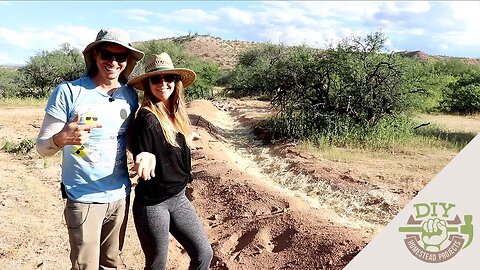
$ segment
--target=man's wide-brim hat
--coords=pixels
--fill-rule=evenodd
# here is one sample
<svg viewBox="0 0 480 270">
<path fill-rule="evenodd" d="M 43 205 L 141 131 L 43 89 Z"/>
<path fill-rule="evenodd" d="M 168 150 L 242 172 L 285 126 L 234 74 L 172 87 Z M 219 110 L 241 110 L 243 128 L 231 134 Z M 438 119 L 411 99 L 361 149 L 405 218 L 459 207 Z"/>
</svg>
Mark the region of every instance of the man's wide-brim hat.
<svg viewBox="0 0 480 270">
<path fill-rule="evenodd" d="M 133 78 L 128 81 L 128 85 L 133 87 L 139 90 L 145 90 L 143 82 L 147 79 L 153 76 L 161 74 L 174 74 L 179 75 L 182 82 L 184 88 L 186 88 L 193 84 L 196 78 L 196 75 L 194 71 L 186 68 L 175 68 L 172 61 L 170 56 L 166 53 L 162 53 L 159 55 L 154 54 L 152 55 L 148 55 L 145 60 L 145 73 L 141 75 L 137 76 Z"/>
<path fill-rule="evenodd" d="M 123 72 L 123 73 L 127 79 L 133 70 L 137 62 L 143 58 L 144 54 L 143 52 L 135 48 L 131 45 L 130 40 L 128 33 L 122 30 L 118 29 L 108 28 L 110 29 L 101 29 L 98 33 L 95 41 L 87 45 L 83 52 L 84 57 L 86 65 L 86 73 L 90 70 L 95 63 L 93 49 L 97 46 L 102 43 L 112 43 L 120 45 L 130 50 L 131 56 L 127 60 L 127 66 Z"/>
</svg>

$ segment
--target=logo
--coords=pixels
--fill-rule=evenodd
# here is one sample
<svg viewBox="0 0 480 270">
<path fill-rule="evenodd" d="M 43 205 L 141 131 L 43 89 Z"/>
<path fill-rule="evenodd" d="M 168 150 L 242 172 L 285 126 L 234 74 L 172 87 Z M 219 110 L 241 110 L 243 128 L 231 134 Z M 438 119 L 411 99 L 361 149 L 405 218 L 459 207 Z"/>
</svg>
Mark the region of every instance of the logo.
<svg viewBox="0 0 480 270">
<path fill-rule="evenodd" d="M 415 214 L 410 216 L 407 222 L 407 226 L 400 227 L 399 231 L 406 234 L 404 241 L 407 248 L 417 259 L 429 263 L 442 263 L 452 258 L 458 254 L 460 250 L 468 247 L 471 243 L 473 239 L 473 232 L 472 215 L 464 215 L 463 220 L 457 215 L 453 216 L 450 212 L 455 206 L 455 204 L 440 202 L 432 202 L 430 203 L 420 203 L 414 204 Z"/>
</svg>

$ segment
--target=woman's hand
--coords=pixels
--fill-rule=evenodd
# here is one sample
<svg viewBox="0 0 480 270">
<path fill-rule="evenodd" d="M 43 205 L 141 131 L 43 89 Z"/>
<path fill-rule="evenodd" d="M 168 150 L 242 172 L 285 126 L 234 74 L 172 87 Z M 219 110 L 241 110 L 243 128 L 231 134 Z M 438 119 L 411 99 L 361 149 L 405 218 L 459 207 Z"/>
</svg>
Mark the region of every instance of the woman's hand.
<svg viewBox="0 0 480 270">
<path fill-rule="evenodd" d="M 155 177 L 155 172 L 156 160 L 155 155 L 152 154 L 148 152 L 142 152 L 136 156 L 135 159 L 133 170 L 137 173 L 137 175 L 145 180 L 149 180 L 153 177 Z"/>
</svg>

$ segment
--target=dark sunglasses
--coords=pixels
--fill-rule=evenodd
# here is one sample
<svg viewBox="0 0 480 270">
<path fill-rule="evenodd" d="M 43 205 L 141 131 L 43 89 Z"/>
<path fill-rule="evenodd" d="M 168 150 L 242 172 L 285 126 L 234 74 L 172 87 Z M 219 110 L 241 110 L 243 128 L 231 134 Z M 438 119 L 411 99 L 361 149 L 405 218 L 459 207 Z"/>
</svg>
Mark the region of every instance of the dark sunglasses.
<svg viewBox="0 0 480 270">
<path fill-rule="evenodd" d="M 82 150 L 85 150 L 83 149 L 85 148 L 83 144 L 79 149 L 75 151 L 75 154 L 79 155 L 80 154 Z"/>
<path fill-rule="evenodd" d="M 161 75 L 156 75 L 149 78 L 151 79 L 149 79 L 152 84 L 158 84 L 163 80 L 168 83 L 171 83 L 177 80 L 178 76 L 179 75 L 173 74 L 165 74 Z"/>
<path fill-rule="evenodd" d="M 86 119 L 86 120 L 90 120 L 97 121 L 98 118 L 96 117 L 91 117 L 87 116 Z"/>
<path fill-rule="evenodd" d="M 114 57 L 115 61 L 120 62 L 124 62 L 127 60 L 129 53 L 130 52 L 120 53 L 114 53 L 110 51 L 104 49 L 100 49 L 99 51 L 100 55 L 100 58 L 105 61 L 109 61 L 113 59 L 111 58 Z"/>
</svg>

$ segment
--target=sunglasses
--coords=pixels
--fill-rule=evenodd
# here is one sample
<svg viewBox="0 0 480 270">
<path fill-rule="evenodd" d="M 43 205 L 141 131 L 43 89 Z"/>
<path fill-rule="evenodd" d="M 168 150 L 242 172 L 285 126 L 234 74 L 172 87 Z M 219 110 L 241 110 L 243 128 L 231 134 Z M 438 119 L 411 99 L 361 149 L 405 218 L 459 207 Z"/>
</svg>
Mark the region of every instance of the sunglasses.
<svg viewBox="0 0 480 270">
<path fill-rule="evenodd" d="M 99 119 L 96 117 L 90 117 L 88 116 L 85 118 L 87 121 L 91 120 L 96 121 Z"/>
<path fill-rule="evenodd" d="M 83 144 L 79 149 L 75 151 L 75 154 L 79 155 L 82 151 L 82 149 L 83 151 L 85 147 L 84 146 Z"/>
<path fill-rule="evenodd" d="M 127 60 L 129 53 L 130 52 L 120 53 L 115 53 L 104 49 L 100 49 L 99 52 L 100 54 L 100 58 L 105 61 L 109 61 L 112 60 L 112 56 L 117 62 L 124 62 Z"/>
<path fill-rule="evenodd" d="M 149 78 L 151 79 L 149 79 L 152 84 L 159 84 L 162 80 L 168 83 L 171 83 L 177 80 L 178 79 L 178 75 L 174 74 L 165 74 L 161 75 L 156 75 Z"/>
</svg>

